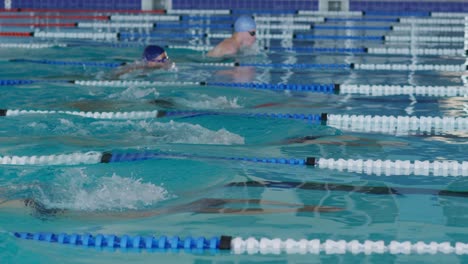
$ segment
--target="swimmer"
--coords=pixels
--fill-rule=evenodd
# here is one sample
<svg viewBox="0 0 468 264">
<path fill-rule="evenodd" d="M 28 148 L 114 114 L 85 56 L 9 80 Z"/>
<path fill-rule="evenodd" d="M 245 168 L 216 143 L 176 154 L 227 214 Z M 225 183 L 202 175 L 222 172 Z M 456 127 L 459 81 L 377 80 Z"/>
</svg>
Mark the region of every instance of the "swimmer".
<svg viewBox="0 0 468 264">
<path fill-rule="evenodd" d="M 340 146 L 361 147 L 382 147 L 386 146 L 399 147 L 405 147 L 409 145 L 408 143 L 399 141 L 386 141 L 378 140 L 366 137 L 359 137 L 347 135 L 325 136 L 311 136 L 309 135 L 307 136 L 291 138 L 286 139 L 280 142 L 280 144 L 285 145 L 296 144 L 315 145 L 336 145 Z"/>
<path fill-rule="evenodd" d="M 170 60 L 166 52 L 162 47 L 155 45 L 149 45 L 144 49 L 141 60 L 136 62 L 132 64 L 127 65 L 120 69 L 116 73 L 117 77 L 130 72 L 137 70 L 159 69 L 163 69 L 167 70 L 175 68 L 175 63 Z"/>
<path fill-rule="evenodd" d="M 127 109 L 135 106 L 135 101 L 121 101 L 99 100 L 82 100 L 63 104 L 68 108 L 72 108 L 81 111 L 89 112 L 90 111 L 120 111 L 123 109 Z M 153 107 L 159 110 L 164 110 L 175 109 L 183 107 L 178 105 L 172 98 L 159 98 L 150 100 L 139 102 L 139 105 L 146 105 L 153 108 Z"/>
<path fill-rule="evenodd" d="M 206 198 L 197 200 L 186 204 L 178 205 L 172 207 L 153 210 L 139 210 L 117 211 L 81 211 L 57 208 L 48 208 L 40 202 L 31 198 L 21 200 L 5 200 L 0 203 L 0 208 L 11 209 L 28 208 L 32 216 L 41 219 L 48 219 L 52 217 L 64 216 L 82 218 L 126 218 L 138 218 L 177 213 L 184 213 L 188 212 L 195 213 L 213 214 L 246 215 L 286 213 L 308 212 L 312 213 L 323 212 L 333 212 L 342 211 L 342 208 L 327 206 L 316 206 L 258 199 L 234 199 Z M 272 208 L 263 208 L 260 206 L 272 206 Z M 252 208 L 251 205 L 259 205 Z"/>
<path fill-rule="evenodd" d="M 245 182 L 232 182 L 225 185 L 225 187 L 253 187 L 270 188 L 293 189 L 307 190 L 328 191 L 334 191 L 351 192 L 368 194 L 379 195 L 404 195 L 408 194 L 429 195 L 455 197 L 459 197 L 468 198 L 468 191 L 458 191 L 435 189 L 408 187 L 371 186 L 355 185 L 344 184 L 325 182 L 326 183 L 318 182 L 298 182 L 276 181 L 247 181 Z"/>
<path fill-rule="evenodd" d="M 243 15 L 238 18 L 235 22 L 234 27 L 234 32 L 231 37 L 224 40 L 220 43 L 213 49 L 207 53 L 207 56 L 212 57 L 220 57 L 228 55 L 234 55 L 239 52 L 240 48 L 248 47 L 252 46 L 256 40 L 256 23 L 251 17 Z"/>
</svg>

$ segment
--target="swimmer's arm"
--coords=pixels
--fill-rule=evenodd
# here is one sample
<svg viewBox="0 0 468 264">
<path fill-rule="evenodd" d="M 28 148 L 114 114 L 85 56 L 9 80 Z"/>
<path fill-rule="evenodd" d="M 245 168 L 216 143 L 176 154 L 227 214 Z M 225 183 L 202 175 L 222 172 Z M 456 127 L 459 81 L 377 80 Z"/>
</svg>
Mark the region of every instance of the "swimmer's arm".
<svg viewBox="0 0 468 264">
<path fill-rule="evenodd" d="M 117 78 L 123 75 L 131 72 L 138 69 L 139 68 L 135 65 L 129 65 L 122 67 L 117 70 L 116 71 L 114 74 L 115 77 Z"/>
<path fill-rule="evenodd" d="M 159 65 L 149 66 L 145 64 L 139 64 L 135 63 L 133 64 L 126 65 L 117 70 L 114 75 L 118 78 L 119 77 L 123 75 L 131 72 L 136 70 L 151 69 L 162 69 L 166 67 L 163 65 Z"/>
<path fill-rule="evenodd" d="M 294 207 L 298 208 L 271 208 L 267 209 L 259 208 L 236 208 L 214 207 L 203 207 L 193 211 L 196 213 L 208 213 L 231 214 L 247 215 L 258 214 L 285 213 L 294 212 L 335 212 L 344 210 L 342 208 L 326 206 L 316 206 L 300 204 L 266 200 L 260 199 L 219 199 L 225 204 L 248 204 L 271 205 L 285 206 Z"/>
<path fill-rule="evenodd" d="M 308 212 L 312 213 L 321 212 L 335 212 L 342 211 L 343 208 L 324 206 L 318 206 L 304 205 L 303 207 L 295 208 L 280 208 L 274 209 L 252 208 L 204 208 L 196 211 L 196 213 L 208 213 L 227 214 L 248 215 L 266 214 L 285 213 L 289 213 Z"/>
<path fill-rule="evenodd" d="M 276 205 L 295 206 L 302 206 L 303 204 L 290 203 L 275 201 L 259 199 L 221 199 L 226 203 L 237 203 L 248 204 L 246 203 L 255 204 L 272 205 Z"/>
</svg>

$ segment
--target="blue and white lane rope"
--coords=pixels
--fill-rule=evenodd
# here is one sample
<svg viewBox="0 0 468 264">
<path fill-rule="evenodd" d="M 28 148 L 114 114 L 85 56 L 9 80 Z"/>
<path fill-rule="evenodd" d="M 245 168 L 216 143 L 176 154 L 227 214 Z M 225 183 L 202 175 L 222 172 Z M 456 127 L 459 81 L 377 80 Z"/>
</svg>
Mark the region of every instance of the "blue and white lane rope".
<svg viewBox="0 0 468 264">
<path fill-rule="evenodd" d="M 151 81 L 129 80 L 72 80 L 68 80 L 64 82 L 75 84 L 82 86 L 87 86 L 110 87 L 120 87 L 139 86 L 143 87 L 152 86 L 203 86 L 208 84 L 202 81 L 203 82 L 181 81 Z M 0 87 L 1 85 L 1 79 L 0 81 Z"/>
<path fill-rule="evenodd" d="M 73 81 L 63 81 L 85 86 L 123 87 L 134 86 L 195 86 L 199 85 L 216 86 L 220 86 L 232 88 L 264 90 L 281 91 L 285 90 L 301 92 L 309 92 L 343 94 L 352 94 L 372 96 L 414 95 L 422 96 L 443 97 L 448 97 L 463 96 L 468 94 L 468 87 L 464 86 L 425 86 L 395 85 L 363 85 L 331 84 L 280 84 L 258 83 L 235 83 L 213 82 L 161 82 L 139 81 L 84 81 L 77 80 Z M 0 87 L 3 81 L 7 84 L 4 85 L 16 85 L 13 80 L 0 80 Z M 20 81 L 19 84 L 27 84 Z"/>
<path fill-rule="evenodd" d="M 288 48 L 276 46 L 270 47 L 265 46 L 260 48 L 267 51 L 290 52 L 312 54 L 317 53 L 346 54 L 350 53 L 357 54 L 374 54 L 397 55 L 436 55 L 459 56 L 467 56 L 468 51 L 461 49 L 455 49 L 445 48 L 441 49 L 437 48 L 407 48 L 403 47 L 395 48 L 339 48 L 335 47 L 331 48 L 325 47 L 290 47 Z M 199 51 L 208 51 L 214 48 L 213 46 L 203 46 L 181 45 L 168 45 L 167 48 L 176 49 L 187 49 Z"/>
<path fill-rule="evenodd" d="M 49 115 L 62 114 L 76 116 L 80 116 L 85 118 L 102 119 L 147 119 L 167 117 L 181 117 L 205 115 L 241 116 L 259 118 L 291 119 L 304 120 L 312 124 L 326 124 L 327 117 L 327 113 L 317 114 L 299 114 L 265 113 L 247 113 L 225 112 L 206 111 L 188 110 L 177 111 L 179 110 L 168 111 L 157 110 L 149 111 L 114 112 L 94 112 L 76 111 L 54 110 L 26 110 L 14 109 L 10 110 L 6 109 L 0 109 L 0 117 L 7 117 L 27 115 Z"/>
<path fill-rule="evenodd" d="M 154 159 L 165 159 L 176 158 L 199 159 L 246 162 L 276 165 L 307 166 L 366 174 L 371 175 L 384 175 L 388 176 L 395 175 L 401 175 L 441 176 L 445 177 L 450 176 L 468 176 L 468 161 L 461 161 L 439 160 L 434 161 L 420 160 L 387 160 L 353 159 L 341 159 L 308 157 L 304 159 L 292 158 L 240 157 L 207 156 L 165 152 L 154 152 L 149 151 L 143 152 L 105 152 L 92 151 L 84 153 L 78 153 L 51 155 L 31 156 L 0 156 L 0 164 L 21 166 L 28 165 L 40 166 L 61 165 L 75 165 L 107 163 L 133 162 Z"/>
<path fill-rule="evenodd" d="M 102 32 L 62 32 L 40 31 L 29 32 L 30 37 L 46 39 L 80 39 L 103 40 L 114 41 L 119 39 L 132 40 L 138 40 L 152 38 L 178 38 L 186 39 L 197 38 L 225 38 L 230 37 L 230 34 L 197 34 L 175 33 L 143 33 L 121 32 L 106 33 Z M 300 34 L 285 33 L 281 34 L 258 34 L 256 39 L 277 39 L 281 40 L 285 39 L 298 40 L 330 40 L 334 41 L 341 40 L 378 41 L 391 42 L 411 42 L 415 41 L 420 42 L 439 42 L 462 43 L 467 40 L 465 37 L 449 36 L 393 36 L 389 35 L 369 36 L 337 35 L 308 35 Z"/>
<path fill-rule="evenodd" d="M 235 254 L 312 254 L 316 255 L 323 254 L 364 254 L 368 255 L 375 254 L 406 255 L 413 254 L 417 255 L 428 254 L 449 254 L 464 255 L 468 254 L 468 244 L 460 242 L 427 242 L 419 241 L 415 243 L 408 241 L 401 242 L 397 241 L 391 241 L 387 243 L 382 240 L 376 241 L 366 240 L 362 243 L 356 240 L 349 241 L 341 240 L 336 241 L 328 239 L 324 241 L 317 239 L 303 239 L 297 240 L 290 238 L 284 240 L 279 238 L 262 238 L 258 239 L 251 237 L 244 239 L 240 237 L 222 236 L 216 236 L 211 238 L 199 237 L 194 238 L 190 237 L 182 238 L 178 236 L 134 236 L 126 235 L 118 236 L 113 234 L 107 235 L 99 234 L 95 235 L 89 234 L 70 234 L 62 233 L 58 234 L 46 232 L 33 233 L 21 232 L 13 232 L 12 235 L 21 239 L 52 243 L 98 248 L 119 249 L 124 250 L 132 249 L 153 251 L 151 250 L 159 250 L 172 252 L 182 250 L 189 252 L 200 253 L 205 251 L 214 253 L 220 250 L 225 250 Z"/>
<path fill-rule="evenodd" d="M 232 30 L 233 26 L 232 24 L 204 24 L 196 23 L 198 24 L 186 23 L 181 24 L 179 23 L 162 23 L 140 22 L 76 22 L 76 28 L 100 29 L 102 28 L 123 29 L 127 28 L 142 29 L 189 29 L 204 28 L 213 30 L 218 29 Z M 257 24 L 256 30 L 307 30 L 315 29 L 318 30 L 325 30 L 326 28 L 305 24 L 292 24 L 288 25 L 284 24 Z M 366 27 L 361 27 L 348 28 L 350 30 L 390 30 L 390 27 Z M 131 35 L 135 37 L 141 37 L 141 35 Z"/>
<path fill-rule="evenodd" d="M 0 116 L 9 116 L 34 115 L 40 115 L 61 114 L 79 116 L 87 118 L 100 119 L 126 120 L 137 119 L 141 119 L 156 118 L 160 117 L 163 112 L 155 110 L 151 111 L 141 111 L 119 112 L 94 112 L 74 111 L 52 110 L 8 110 L 0 109 Z"/>
<path fill-rule="evenodd" d="M 438 48 L 407 48 L 403 47 L 395 48 L 342 48 L 298 47 L 292 47 L 288 48 L 280 47 L 264 47 L 261 49 L 268 51 L 295 52 L 295 53 L 318 54 L 324 53 L 339 54 L 346 54 L 350 53 L 357 54 L 366 54 L 405 55 L 434 55 L 457 56 L 466 56 L 467 51 L 462 49 Z M 28 44 L 22 43 L 0 43 L 0 48 L 10 48 L 33 49 L 40 49 L 56 47 L 68 47 L 70 44 L 60 43 L 56 44 L 38 43 L 32 43 Z M 202 46 L 180 45 L 167 45 L 166 48 L 175 49 L 187 49 L 199 51 L 209 51 L 215 47 L 211 46 Z M 138 45 L 142 46 L 144 45 L 140 44 Z"/>
<path fill-rule="evenodd" d="M 298 40 L 335 40 L 350 40 L 369 41 L 392 42 L 411 42 L 415 41 L 420 42 L 442 42 L 459 43 L 463 43 L 466 39 L 465 37 L 453 36 L 406 36 L 384 35 L 367 36 L 351 35 L 317 35 L 301 34 L 284 33 L 280 34 L 258 34 L 257 37 L 258 40 L 267 39 L 276 39 L 281 40 L 285 39 Z M 226 38 L 230 37 L 230 34 L 213 33 L 211 34 L 207 34 L 207 38 Z"/>
<path fill-rule="evenodd" d="M 162 81 L 116 80 L 28 80 L 0 79 L 0 86 L 4 86 L 27 85 L 40 82 L 45 83 L 69 83 L 82 86 L 105 87 L 123 87 L 136 86 L 140 87 L 159 86 L 219 86 L 232 88 L 279 91 L 287 90 L 289 91 L 343 94 L 353 94 L 371 96 L 415 95 L 419 96 L 448 97 L 464 96 L 468 94 L 468 86 L 422 86 L 400 85 L 366 85 L 336 84 L 291 84 L 249 83 L 238 83 L 210 82 L 200 81 L 202 82 L 170 81 L 166 82 Z"/>
<path fill-rule="evenodd" d="M 232 63 L 210 63 L 186 63 L 182 65 L 216 67 L 256 67 L 279 68 L 311 69 L 324 70 L 381 70 L 404 71 L 458 71 L 462 72 L 467 70 L 468 65 L 462 64 L 461 65 L 455 64 L 442 65 L 438 64 L 422 64 L 418 65 L 410 64 L 365 64 L 351 63 L 349 64 L 345 63 L 341 64 L 335 63 L 328 64 L 312 63 L 287 64 L 285 63 L 240 63 L 236 62 Z M 80 66 L 101 67 L 114 68 L 126 65 L 126 63 L 100 62 L 78 61 L 37 60 L 28 59 L 10 59 L 9 62 L 26 63 L 31 63 L 57 65 L 69 65 Z"/>
<path fill-rule="evenodd" d="M 0 86 L 5 86 L 26 85 L 41 82 L 45 83 L 49 82 L 56 83 L 70 83 L 83 86 L 106 87 L 123 87 L 136 86 L 140 87 L 159 86 L 220 86 L 232 88 L 280 91 L 287 90 L 289 91 L 343 94 L 353 94 L 371 96 L 415 95 L 420 96 L 443 97 L 450 97 L 463 96 L 468 94 L 468 87 L 464 86 L 421 86 L 399 85 L 368 85 L 326 84 L 280 84 L 258 83 L 235 83 L 213 82 L 188 82 L 183 81 L 165 82 L 161 81 L 117 80 L 90 80 L 86 81 L 80 80 L 16 80 L 0 79 Z"/>
<path fill-rule="evenodd" d="M 257 118 L 293 119 L 306 121 L 311 124 L 316 124 L 325 125 L 348 131 L 394 133 L 405 133 L 413 131 L 428 132 L 437 134 L 445 132 L 468 131 L 468 118 L 464 117 L 458 117 L 406 116 L 352 115 L 328 114 L 324 113 L 320 114 L 256 113 L 219 112 L 211 111 L 157 111 L 159 110 L 147 111 L 115 112 L 94 112 L 74 111 L 52 110 L 22 110 L 16 109 L 12 110 L 4 109 L 0 109 L 0 116 L 40 115 L 57 114 L 63 114 L 96 119 L 141 119 L 169 117 L 195 117 L 201 115 L 241 116 Z"/>
<path fill-rule="evenodd" d="M 333 48 L 325 47 L 288 47 L 288 48 L 277 46 L 269 47 L 265 46 L 260 48 L 267 51 L 272 51 L 304 53 L 308 54 L 311 53 L 331 53 L 346 54 L 350 53 L 357 54 L 374 54 L 397 55 L 436 55 L 459 56 L 467 56 L 468 51 L 463 49 L 437 48 L 418 48 L 414 47 L 408 48 L 403 47 L 393 48 L 347 48 L 331 47 Z M 180 49 L 188 49 L 200 51 L 208 51 L 214 48 L 213 46 L 204 46 L 182 45 L 168 45 L 167 48 Z"/>
</svg>

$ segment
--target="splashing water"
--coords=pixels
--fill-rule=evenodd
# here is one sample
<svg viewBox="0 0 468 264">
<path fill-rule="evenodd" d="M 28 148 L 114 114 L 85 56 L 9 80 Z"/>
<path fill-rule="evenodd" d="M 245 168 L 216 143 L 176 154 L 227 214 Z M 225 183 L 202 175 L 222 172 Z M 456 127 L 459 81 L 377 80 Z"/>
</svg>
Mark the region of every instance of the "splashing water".
<svg viewBox="0 0 468 264">
<path fill-rule="evenodd" d="M 244 144 L 245 142 L 244 138 L 236 134 L 230 132 L 224 129 L 220 129 L 216 131 L 212 131 L 197 124 L 179 123 L 171 120 L 169 123 L 148 123 L 144 121 L 140 122 L 141 127 L 145 127 L 148 132 L 152 131 L 159 140 L 168 143 L 201 144 L 216 144 L 223 145 Z"/>
<path fill-rule="evenodd" d="M 45 204 L 48 208 L 59 208 L 75 210 L 92 211 L 100 211 L 134 209 L 142 208 L 167 199 L 172 197 L 167 190 L 160 186 L 155 185 L 151 183 L 144 183 L 139 179 L 127 178 L 114 174 L 110 177 L 104 177 L 93 179 L 81 170 L 74 169 L 68 173 L 61 175 L 55 182 L 53 186 L 48 186 L 47 188 L 51 187 L 51 191 L 42 189 L 38 190 L 40 194 L 39 200 Z"/>
<path fill-rule="evenodd" d="M 148 89 L 150 88 L 144 88 L 144 89 L 133 86 L 131 86 L 122 92 L 115 93 L 108 96 L 108 98 L 115 99 L 125 100 L 132 99 L 140 99 L 148 96 L 155 97 L 159 97 L 159 92 L 154 88 Z"/>
<path fill-rule="evenodd" d="M 242 108 L 238 103 L 238 98 L 236 97 L 230 100 L 226 96 L 212 97 L 202 94 L 204 95 L 197 95 L 192 98 L 188 100 L 183 98 L 177 99 L 177 103 L 194 109 L 231 109 Z"/>
</svg>

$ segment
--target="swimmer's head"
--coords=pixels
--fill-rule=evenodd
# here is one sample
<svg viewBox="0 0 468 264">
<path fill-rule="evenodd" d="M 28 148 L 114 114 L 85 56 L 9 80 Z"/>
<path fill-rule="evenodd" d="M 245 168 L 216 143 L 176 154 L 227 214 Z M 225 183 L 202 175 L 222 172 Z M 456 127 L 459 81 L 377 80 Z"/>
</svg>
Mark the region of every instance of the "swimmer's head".
<svg viewBox="0 0 468 264">
<path fill-rule="evenodd" d="M 155 45 L 150 45 L 145 48 L 143 53 L 142 56 L 142 60 L 150 66 L 162 64 L 166 63 L 169 59 L 166 52 L 165 51 L 162 47 Z"/>
<path fill-rule="evenodd" d="M 251 32 L 256 30 L 256 24 L 254 20 L 251 17 L 243 15 L 244 16 L 240 16 L 235 22 L 234 27 L 234 31 L 237 32 Z"/>
<path fill-rule="evenodd" d="M 251 17 L 243 15 L 244 16 L 240 16 L 235 22 L 234 27 L 235 34 L 242 35 L 242 41 L 243 45 L 248 46 L 249 46 L 253 45 L 256 39 L 256 24 L 254 20 Z"/>
</svg>

